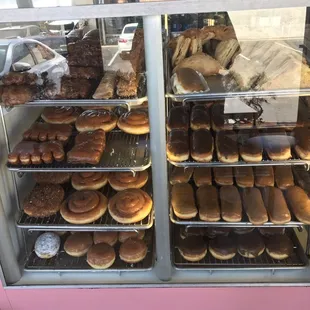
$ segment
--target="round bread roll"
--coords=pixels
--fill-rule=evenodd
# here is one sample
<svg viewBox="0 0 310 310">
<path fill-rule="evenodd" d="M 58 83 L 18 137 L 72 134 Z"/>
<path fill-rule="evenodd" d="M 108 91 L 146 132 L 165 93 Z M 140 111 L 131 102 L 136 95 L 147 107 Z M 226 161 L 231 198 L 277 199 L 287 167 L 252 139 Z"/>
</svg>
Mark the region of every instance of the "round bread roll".
<svg viewBox="0 0 310 310">
<path fill-rule="evenodd" d="M 76 120 L 80 113 L 80 109 L 76 107 L 72 107 L 68 106 L 66 107 L 62 106 L 64 107 L 46 107 L 41 115 L 42 118 L 45 122 L 53 124 L 71 124 L 75 123 Z"/>
<path fill-rule="evenodd" d="M 140 230 L 138 231 L 125 231 L 119 232 L 118 237 L 118 241 L 121 243 L 125 242 L 126 240 L 130 238 L 143 239 L 145 235 L 145 231 L 144 230 Z"/>
<path fill-rule="evenodd" d="M 51 184 L 37 184 L 24 200 L 23 207 L 25 213 L 30 216 L 38 218 L 47 217 L 55 214 L 59 211 L 65 195 L 63 188 L 59 185 Z"/>
<path fill-rule="evenodd" d="M 266 251 L 270 257 L 274 259 L 281 260 L 286 259 L 290 256 L 291 256 L 294 250 L 294 247 L 292 242 L 290 238 L 286 235 L 274 235 L 267 239 L 266 244 Z"/>
<path fill-rule="evenodd" d="M 141 261 L 146 257 L 147 253 L 147 247 L 144 241 L 140 239 L 132 238 L 130 238 L 123 242 L 120 247 L 119 252 L 120 259 L 124 261 L 125 262 L 133 264 L 133 263 L 137 263 Z"/>
<path fill-rule="evenodd" d="M 149 215 L 152 209 L 152 200 L 147 193 L 140 189 L 129 189 L 119 192 L 110 199 L 108 205 L 108 209 L 110 214 L 114 220 L 120 223 L 125 224 L 135 223 L 140 221 Z"/>
<path fill-rule="evenodd" d="M 239 236 L 238 237 L 238 253 L 242 256 L 248 258 L 255 258 L 259 256 L 263 253 L 265 249 L 265 245 L 262 238 L 258 232 L 257 231 L 253 231 L 253 232 L 247 234 L 243 234 Z"/>
<path fill-rule="evenodd" d="M 71 181 L 72 185 L 73 188 L 80 191 L 81 190 L 96 190 L 100 189 L 106 185 L 108 180 L 108 173 L 102 172 L 76 172 L 78 173 L 73 173 Z"/>
<path fill-rule="evenodd" d="M 118 232 L 112 231 L 110 232 L 94 232 L 93 237 L 94 244 L 105 243 L 111 245 L 109 246 L 114 246 L 118 240 Z"/>
<path fill-rule="evenodd" d="M 117 126 L 122 130 L 127 133 L 136 135 L 145 134 L 149 133 L 149 121 L 148 114 L 146 111 L 142 110 L 134 110 L 129 112 L 122 114 L 117 123 Z"/>
<path fill-rule="evenodd" d="M 69 182 L 71 178 L 72 173 L 60 172 L 35 172 L 34 174 L 33 172 L 33 177 L 36 182 L 40 184 L 63 184 Z"/>
<path fill-rule="evenodd" d="M 44 259 L 48 259 L 55 256 L 58 252 L 60 247 L 60 237 L 56 234 L 51 232 L 47 232 L 40 235 L 37 239 L 35 243 L 35 249 L 34 249 L 37 256 Z"/>
<path fill-rule="evenodd" d="M 86 254 L 91 246 L 92 246 L 93 242 L 91 234 L 86 232 L 77 232 L 77 233 L 69 235 L 64 244 L 64 249 L 67 254 L 74 257 L 80 257 Z"/>
<path fill-rule="evenodd" d="M 188 261 L 193 262 L 197 262 L 201 260 L 206 256 L 207 252 L 207 246 L 202 237 L 200 236 L 190 236 L 183 239 L 181 239 L 179 244 L 178 249 L 182 257 Z"/>
<path fill-rule="evenodd" d="M 103 194 L 98 191 L 78 191 L 73 194 L 61 205 L 60 212 L 62 217 L 68 222 L 74 224 L 86 224 L 91 223 L 103 216 L 107 209 L 107 198 Z"/>
<path fill-rule="evenodd" d="M 108 132 L 112 130 L 116 127 L 117 121 L 117 117 L 113 112 L 103 109 L 99 109 L 101 110 L 87 110 L 82 113 L 77 119 L 75 124 L 76 128 L 79 132 L 92 131 L 99 129 L 106 131 L 104 132 Z"/>
<path fill-rule="evenodd" d="M 213 257 L 220 260 L 226 260 L 231 259 L 236 255 L 237 249 L 237 248 L 234 241 L 232 237 L 228 236 L 218 236 L 215 238 L 210 240 L 209 246 L 209 250 Z"/>
<path fill-rule="evenodd" d="M 148 172 L 145 170 L 141 172 L 137 172 L 134 176 L 132 172 L 118 172 L 110 173 L 108 179 L 109 183 L 114 190 L 119 191 L 132 188 L 138 188 L 138 189 L 142 187 L 147 183 L 148 179 Z"/>
<path fill-rule="evenodd" d="M 87 262 L 92 268 L 97 269 L 106 269 L 112 266 L 114 262 L 116 257 L 114 248 L 109 245 L 105 243 L 100 243 L 92 246 L 87 253 Z"/>
</svg>

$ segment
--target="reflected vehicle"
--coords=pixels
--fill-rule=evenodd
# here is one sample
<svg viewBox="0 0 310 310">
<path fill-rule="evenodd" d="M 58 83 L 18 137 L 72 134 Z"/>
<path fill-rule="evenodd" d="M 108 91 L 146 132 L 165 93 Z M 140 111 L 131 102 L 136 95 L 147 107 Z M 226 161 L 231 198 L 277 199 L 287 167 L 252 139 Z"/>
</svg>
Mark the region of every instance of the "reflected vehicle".
<svg viewBox="0 0 310 310">
<path fill-rule="evenodd" d="M 119 52 L 128 51 L 128 52 L 131 51 L 133 38 L 138 25 L 138 23 L 131 23 L 125 25 L 120 36 L 118 40 L 118 48 Z"/>
<path fill-rule="evenodd" d="M 19 72 L 26 71 L 35 73 L 39 76 L 44 72 L 48 73 L 49 79 L 57 79 L 69 71 L 67 62 L 65 58 L 45 45 L 35 40 L 19 38 L 18 39 L 0 40 L 0 77 L 11 71 Z"/>
</svg>

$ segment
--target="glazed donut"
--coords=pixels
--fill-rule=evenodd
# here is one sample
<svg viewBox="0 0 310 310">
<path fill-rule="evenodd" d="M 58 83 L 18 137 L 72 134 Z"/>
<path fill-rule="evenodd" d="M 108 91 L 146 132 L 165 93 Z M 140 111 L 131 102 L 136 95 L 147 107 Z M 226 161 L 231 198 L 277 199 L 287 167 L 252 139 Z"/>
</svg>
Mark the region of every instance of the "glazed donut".
<svg viewBox="0 0 310 310">
<path fill-rule="evenodd" d="M 125 242 L 121 244 L 119 252 L 120 259 L 126 262 L 127 263 L 137 263 L 141 261 L 146 257 L 147 253 L 147 247 L 144 241 L 139 239 L 131 238 L 125 241 Z"/>
<path fill-rule="evenodd" d="M 117 126 L 126 133 L 138 135 L 143 134 L 149 133 L 149 121 L 148 114 L 146 111 L 140 110 L 135 110 L 122 114 L 117 123 Z"/>
<path fill-rule="evenodd" d="M 37 184 L 24 200 L 23 207 L 25 213 L 30 216 L 38 218 L 47 217 L 55 214 L 59 211 L 65 195 L 63 188 L 59 185 L 51 184 Z"/>
<path fill-rule="evenodd" d="M 62 204 L 60 210 L 61 216 L 68 222 L 74 224 L 84 224 L 91 223 L 103 216 L 107 209 L 107 198 L 103 194 L 98 191 L 77 191 L 69 197 L 67 201 Z"/>
<path fill-rule="evenodd" d="M 106 269 L 113 265 L 114 262 L 116 257 L 114 248 L 109 245 L 105 243 L 98 243 L 100 244 L 93 245 L 87 253 L 87 262 L 92 268 L 97 269 Z"/>
<path fill-rule="evenodd" d="M 72 185 L 73 188 L 77 190 L 97 190 L 105 186 L 108 180 L 108 173 L 100 172 L 81 172 L 79 173 L 73 173 L 71 181 Z"/>
<path fill-rule="evenodd" d="M 123 191 L 119 192 L 110 199 L 108 204 L 108 208 L 109 212 L 113 219 L 120 223 L 125 224 L 135 223 L 140 221 L 147 217 L 151 211 L 152 207 L 152 200 L 147 193 L 140 189 L 128 189 Z"/>
<path fill-rule="evenodd" d="M 53 124 L 71 124 L 75 123 L 76 120 L 80 113 L 80 109 L 76 107 L 48 107 L 44 109 L 42 115 L 41 113 L 41 117 L 45 122 Z"/>
<path fill-rule="evenodd" d="M 86 254 L 93 243 L 93 240 L 91 234 L 87 232 L 77 232 L 74 234 L 69 235 L 64 244 L 64 249 L 67 254 L 74 257 L 80 257 Z"/>
<path fill-rule="evenodd" d="M 109 183 L 114 190 L 119 191 L 132 188 L 138 188 L 138 189 L 142 187 L 147 183 L 148 179 L 148 173 L 146 170 L 141 172 L 136 172 L 135 176 L 134 174 L 130 172 L 118 172 L 110 173 L 108 179 Z"/>
<path fill-rule="evenodd" d="M 76 128 L 79 132 L 89 131 L 93 131 L 98 129 L 102 129 L 106 132 L 108 132 L 112 130 L 116 127 L 117 121 L 117 116 L 112 112 L 107 110 L 101 109 L 103 110 L 87 110 L 82 113 L 77 119 L 75 124 Z"/>
<path fill-rule="evenodd" d="M 118 240 L 118 232 L 114 231 L 100 232 L 95 231 L 97 232 L 94 232 L 93 237 L 94 244 L 105 243 L 111 245 L 109 246 L 114 246 Z"/>
<path fill-rule="evenodd" d="M 48 233 L 44 233 L 38 237 L 35 243 L 35 247 L 34 249 L 37 256 L 44 259 L 48 259 L 55 256 L 58 252 L 60 247 L 60 238 L 57 234 L 50 232 L 46 232 Z"/>
</svg>

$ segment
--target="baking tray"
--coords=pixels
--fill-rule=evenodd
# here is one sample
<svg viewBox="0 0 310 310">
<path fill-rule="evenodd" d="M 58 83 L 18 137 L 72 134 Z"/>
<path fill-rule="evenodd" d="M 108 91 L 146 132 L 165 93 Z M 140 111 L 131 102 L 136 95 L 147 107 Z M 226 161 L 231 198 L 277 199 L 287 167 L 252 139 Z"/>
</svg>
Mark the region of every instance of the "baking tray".
<svg viewBox="0 0 310 310">
<path fill-rule="evenodd" d="M 51 164 L 31 165 L 13 165 L 7 162 L 7 166 L 9 170 L 17 172 L 82 172 L 91 171 L 89 172 L 98 171 L 104 172 L 115 171 L 113 172 L 122 171 L 143 171 L 150 167 L 151 163 L 149 134 L 139 135 L 130 135 L 118 130 L 107 133 L 106 140 L 106 147 L 104 151 L 99 164 L 98 165 L 80 164 L 70 164 L 65 161 L 61 162 L 55 162 Z"/>
<path fill-rule="evenodd" d="M 17 218 L 16 225 L 20 228 L 41 231 L 119 231 L 142 230 L 148 229 L 152 227 L 154 222 L 154 213 L 153 209 L 147 217 L 139 222 L 131 224 L 123 224 L 119 223 L 112 218 L 107 210 L 105 214 L 100 218 L 92 223 L 88 224 L 84 224 L 78 225 L 69 223 L 63 219 L 59 212 L 56 214 L 48 217 L 42 218 L 37 218 L 28 216 L 22 209 L 20 205 L 20 210 Z M 117 193 L 108 185 L 107 185 L 100 191 L 109 199 Z M 146 186 L 142 188 L 145 191 L 152 197 L 152 186 L 150 181 Z M 66 191 L 66 198 L 75 191 L 71 188 Z"/>
<path fill-rule="evenodd" d="M 135 264 L 124 263 L 119 257 L 118 253 L 120 245 L 118 242 L 114 247 L 116 254 L 116 259 L 114 263 L 110 268 L 103 270 L 92 269 L 86 262 L 86 255 L 79 257 L 73 257 L 69 255 L 63 250 L 64 238 L 62 238 L 61 249 L 59 253 L 55 257 L 48 259 L 42 259 L 37 256 L 33 250 L 35 239 L 27 237 L 28 244 L 31 242 L 31 251 L 25 259 L 24 265 L 26 270 L 34 272 L 120 272 L 120 273 L 124 272 L 147 271 L 152 269 L 154 264 L 155 254 L 153 238 L 153 231 L 151 230 L 146 232 L 144 239 L 148 247 L 147 255 L 143 261 Z"/>
<path fill-rule="evenodd" d="M 180 254 L 176 246 L 173 244 L 173 260 L 176 270 L 196 270 L 200 271 L 204 270 L 208 271 L 217 270 L 260 270 L 264 269 L 271 270 L 283 270 L 302 269 L 306 268 L 308 264 L 308 260 L 300 243 L 293 229 L 291 229 L 286 232 L 290 237 L 294 246 L 294 252 L 290 257 L 284 260 L 276 260 L 270 257 L 265 251 L 263 254 L 256 258 L 251 259 L 242 257 L 238 252 L 235 257 L 229 260 L 220 260 L 215 258 L 208 252 L 204 259 L 198 262 L 190 262 L 185 260 Z"/>
</svg>

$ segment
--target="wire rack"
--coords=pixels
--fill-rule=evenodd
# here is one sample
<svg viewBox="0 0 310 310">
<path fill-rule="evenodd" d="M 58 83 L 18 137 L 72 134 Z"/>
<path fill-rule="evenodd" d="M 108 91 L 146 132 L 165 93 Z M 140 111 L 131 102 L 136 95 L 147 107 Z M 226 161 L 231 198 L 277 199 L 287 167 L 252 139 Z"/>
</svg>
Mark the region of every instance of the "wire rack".
<svg viewBox="0 0 310 310">
<path fill-rule="evenodd" d="M 97 220 L 89 224 L 77 225 L 69 223 L 63 219 L 59 212 L 56 214 L 48 217 L 42 218 L 37 218 L 29 216 L 21 210 L 18 217 L 17 222 L 17 226 L 21 228 L 34 230 L 45 231 L 118 231 L 139 230 L 143 230 L 148 229 L 152 227 L 154 222 L 154 214 L 153 209 L 147 217 L 139 222 L 131 224 L 123 224 L 119 223 L 112 218 L 107 210 L 103 216 Z M 109 199 L 117 193 L 107 184 L 101 192 Z M 151 195 L 151 186 L 150 181 L 143 189 Z M 74 191 L 72 190 L 67 192 L 67 197 Z"/>
<path fill-rule="evenodd" d="M 292 240 L 294 247 L 294 251 L 292 255 L 288 258 L 283 260 L 276 260 L 272 258 L 265 252 L 257 258 L 246 258 L 237 253 L 234 258 L 227 260 L 220 260 L 215 258 L 208 252 L 204 259 L 203 259 L 198 262 L 190 262 L 185 260 L 180 254 L 178 248 L 174 245 L 173 258 L 176 269 L 183 270 L 231 270 L 240 269 L 245 270 L 268 269 L 274 270 L 277 269 L 300 269 L 304 268 L 308 265 L 308 261 L 306 256 L 300 243 L 294 231 L 292 230 L 287 232 Z"/>
<path fill-rule="evenodd" d="M 26 242 L 31 243 L 31 251 L 25 259 L 24 265 L 26 270 L 37 272 L 90 272 L 88 271 L 97 272 L 126 272 L 143 271 L 152 270 L 154 263 L 154 255 L 155 255 L 153 239 L 153 231 L 148 231 L 145 236 L 144 239 L 148 247 L 148 251 L 144 260 L 138 263 L 134 264 L 125 263 L 120 259 L 118 254 L 120 245 L 118 242 L 114 247 L 116 254 L 116 259 L 114 263 L 110 268 L 103 270 L 94 269 L 89 266 L 86 260 L 86 255 L 81 257 L 73 257 L 69 255 L 63 250 L 64 238 L 62 239 L 60 252 L 54 257 L 49 259 L 40 259 L 35 253 L 33 249 L 35 240 L 32 238 L 28 238 Z"/>
<path fill-rule="evenodd" d="M 99 164 L 95 166 L 86 164 L 70 164 L 65 161 L 51 164 L 31 165 L 14 165 L 7 163 L 7 166 L 9 170 L 17 172 L 32 172 L 36 171 L 47 172 L 73 172 L 98 171 L 106 172 L 111 171 L 142 171 L 147 169 L 151 165 L 151 161 L 149 145 L 149 135 L 133 135 L 127 134 L 121 131 L 113 131 L 107 134 L 106 147 L 102 156 Z"/>
</svg>

